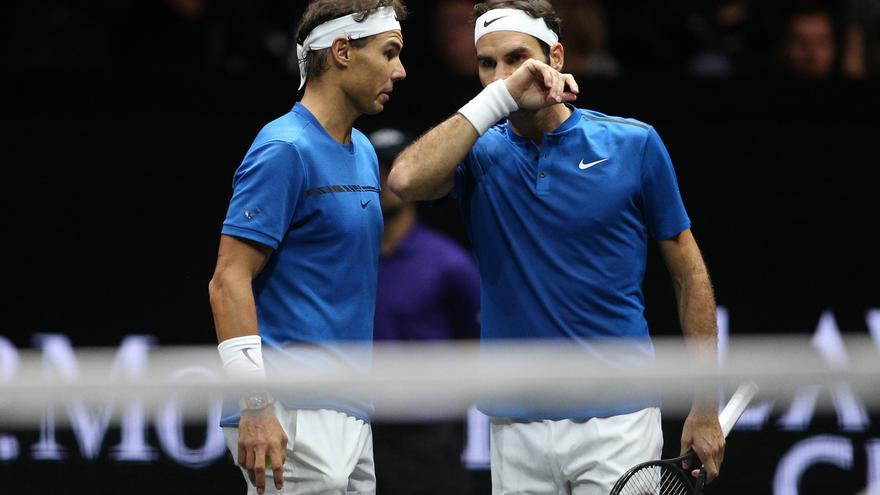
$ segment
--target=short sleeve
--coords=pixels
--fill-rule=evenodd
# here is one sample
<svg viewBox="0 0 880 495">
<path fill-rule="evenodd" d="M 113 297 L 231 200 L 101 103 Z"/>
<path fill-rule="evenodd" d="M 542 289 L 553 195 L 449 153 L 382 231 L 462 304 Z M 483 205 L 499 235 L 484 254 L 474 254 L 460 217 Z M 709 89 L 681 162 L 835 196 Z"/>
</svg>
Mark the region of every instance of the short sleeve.
<svg viewBox="0 0 880 495">
<path fill-rule="evenodd" d="M 250 150 L 235 174 L 233 182 L 233 193 L 221 233 L 255 241 L 275 249 L 279 246 L 291 224 L 296 204 L 299 199 L 303 185 L 303 166 L 297 150 L 288 142 L 272 141 Z"/>
<path fill-rule="evenodd" d="M 672 162 L 666 148 L 661 139 L 654 129 L 650 127 L 644 150 L 642 166 L 642 195 L 644 215 L 649 233 L 655 240 L 662 240 L 669 239 L 690 227 L 690 220 L 685 209 L 678 185 L 676 176 Z"/>
</svg>

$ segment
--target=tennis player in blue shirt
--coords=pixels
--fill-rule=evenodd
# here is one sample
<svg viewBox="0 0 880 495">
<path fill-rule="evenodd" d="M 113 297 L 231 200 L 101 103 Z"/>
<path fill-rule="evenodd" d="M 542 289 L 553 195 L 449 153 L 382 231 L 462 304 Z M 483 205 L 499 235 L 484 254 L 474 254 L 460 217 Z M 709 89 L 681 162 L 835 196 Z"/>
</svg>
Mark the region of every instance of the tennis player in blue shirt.
<svg viewBox="0 0 880 495">
<path fill-rule="evenodd" d="M 690 343 L 708 359 L 716 357 L 715 307 L 710 281 L 683 204 L 670 158 L 657 132 L 648 124 L 572 107 L 579 87 L 571 75 L 562 73 L 565 49 L 559 41 L 559 18 L 546 0 L 488 0 L 475 6 L 475 43 L 483 91 L 456 114 L 427 133 L 398 156 L 387 185 L 406 201 L 436 199 L 451 194 L 460 201 L 481 275 L 481 329 L 483 343 L 499 339 L 568 338 L 587 348 L 599 340 L 618 338 L 632 347 L 632 363 L 649 363 L 654 355 L 644 314 L 642 285 L 649 239 L 656 240 L 674 282 L 682 328 Z M 607 495 L 616 479 L 638 462 L 661 458 L 662 441 L 658 397 L 647 397 L 623 403 L 597 399 L 567 410 L 540 410 L 514 401 L 482 404 L 481 409 L 492 417 L 491 467 L 494 493 Z M 697 396 L 683 429 L 681 451 L 693 448 L 705 465 L 709 479 L 717 477 L 725 443 L 717 419 L 717 396 Z"/>
<path fill-rule="evenodd" d="M 367 138 L 352 126 L 361 114 L 378 114 L 389 100 L 395 83 L 407 75 L 399 57 L 403 42 L 399 21 L 407 12 L 399 0 L 345 2 L 316 0 L 306 10 L 297 37 L 304 96 L 289 113 L 267 124 L 257 136 L 234 177 L 232 197 L 223 226 L 217 264 L 209 289 L 223 367 L 231 376 L 263 378 L 307 367 L 338 363 L 355 368 L 366 365 L 361 356 L 341 351 L 333 342 L 359 342 L 369 346 L 372 340 L 378 260 L 383 223 L 379 197 L 380 179 L 376 154 Z M 275 488 L 290 494 L 371 494 L 376 492 L 368 402 L 351 397 L 274 397 L 260 389 L 241 398 L 239 406 L 221 421 L 229 448 L 250 483 L 249 493 L 264 493 L 266 474 L 274 477 Z"/>
</svg>

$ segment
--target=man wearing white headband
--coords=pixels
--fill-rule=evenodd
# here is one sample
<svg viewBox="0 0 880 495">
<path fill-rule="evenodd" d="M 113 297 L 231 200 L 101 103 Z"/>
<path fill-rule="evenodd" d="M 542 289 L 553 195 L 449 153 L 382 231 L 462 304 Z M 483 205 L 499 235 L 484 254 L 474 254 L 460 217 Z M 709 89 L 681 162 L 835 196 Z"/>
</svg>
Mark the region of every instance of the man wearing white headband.
<svg viewBox="0 0 880 495">
<path fill-rule="evenodd" d="M 451 193 L 461 204 L 481 274 L 481 337 L 484 346 L 511 339 L 570 339 L 590 354 L 603 356 L 595 342 L 614 338 L 632 350 L 623 361 L 606 355 L 608 361 L 634 366 L 648 366 L 653 358 L 642 289 L 649 239 L 656 240 L 674 282 L 682 328 L 688 340 L 704 359 L 716 359 L 715 308 L 711 285 L 680 194 L 670 157 L 654 128 L 639 121 L 613 117 L 569 105 L 579 92 L 573 76 L 562 73 L 565 49 L 559 41 L 560 20 L 547 0 L 487 0 L 475 6 L 475 43 L 483 92 L 400 154 L 389 177 L 388 186 L 405 200 L 437 199 Z M 479 407 L 491 417 L 491 461 L 493 493 L 606 495 L 623 472 L 640 462 L 660 458 L 663 441 L 660 422 L 659 397 L 638 397 L 622 400 L 594 397 L 574 397 L 567 407 L 536 407 L 533 403 L 515 400 L 484 402 Z M 717 391 L 697 395 L 683 430 L 681 450 L 695 449 L 711 478 L 717 476 L 725 444 L 717 418 Z"/>
<path fill-rule="evenodd" d="M 305 12 L 297 36 L 304 95 L 291 111 L 262 128 L 234 176 L 232 197 L 223 226 L 216 269 L 209 289 L 223 367 L 231 378 L 253 382 L 251 390 L 226 407 L 222 424 L 229 449 L 245 476 L 249 494 L 264 494 L 267 478 L 274 478 L 274 487 L 286 494 L 374 494 L 376 489 L 369 417 L 372 405 L 362 398 L 321 392 L 314 395 L 291 397 L 260 383 L 268 377 L 301 372 L 306 368 L 336 365 L 363 370 L 368 364 L 372 337 L 379 251 L 383 228 L 378 160 L 369 140 L 352 126 L 359 115 L 381 113 L 396 83 L 406 76 L 400 57 L 403 41 L 399 20 L 407 14 L 401 0 L 313 0 Z M 364 353 L 347 352 L 335 346 L 338 341 L 363 343 Z"/>
</svg>

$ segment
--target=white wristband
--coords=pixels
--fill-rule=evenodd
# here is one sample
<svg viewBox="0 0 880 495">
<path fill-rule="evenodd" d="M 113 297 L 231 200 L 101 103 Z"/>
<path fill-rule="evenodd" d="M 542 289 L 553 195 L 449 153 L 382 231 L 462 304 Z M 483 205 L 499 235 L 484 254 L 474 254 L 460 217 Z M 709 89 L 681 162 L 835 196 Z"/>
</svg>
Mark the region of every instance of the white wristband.
<svg viewBox="0 0 880 495">
<path fill-rule="evenodd" d="M 218 345 L 218 349 L 224 369 L 229 377 L 255 380 L 265 380 L 265 371 L 262 357 L 261 340 L 258 335 L 248 335 L 225 340 Z"/>
<path fill-rule="evenodd" d="M 484 90 L 458 111 L 470 122 L 481 136 L 492 126 L 511 113 L 519 109 L 517 102 L 510 93 L 503 80 L 497 80 L 484 88 Z"/>
</svg>

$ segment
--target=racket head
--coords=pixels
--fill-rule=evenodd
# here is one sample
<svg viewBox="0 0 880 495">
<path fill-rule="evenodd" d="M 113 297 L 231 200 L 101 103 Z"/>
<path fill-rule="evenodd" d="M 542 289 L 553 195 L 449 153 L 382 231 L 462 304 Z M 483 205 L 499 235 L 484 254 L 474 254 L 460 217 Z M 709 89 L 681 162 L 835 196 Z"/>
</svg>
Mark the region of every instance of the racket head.
<svg viewBox="0 0 880 495">
<path fill-rule="evenodd" d="M 612 488 L 610 495 L 702 495 L 702 483 L 699 483 L 682 468 L 682 461 L 691 460 L 693 466 L 694 455 L 689 453 L 678 458 L 650 461 L 635 466 L 622 475 Z"/>
</svg>

